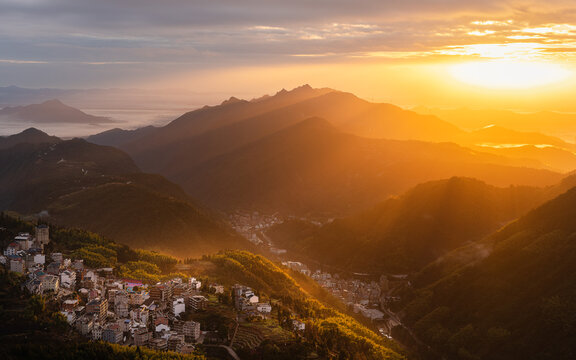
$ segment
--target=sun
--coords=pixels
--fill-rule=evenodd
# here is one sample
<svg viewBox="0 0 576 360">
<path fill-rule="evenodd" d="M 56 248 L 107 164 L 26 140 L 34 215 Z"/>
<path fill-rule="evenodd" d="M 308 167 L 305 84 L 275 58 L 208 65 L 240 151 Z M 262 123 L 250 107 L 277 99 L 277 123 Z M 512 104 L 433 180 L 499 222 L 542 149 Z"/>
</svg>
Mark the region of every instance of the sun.
<svg viewBox="0 0 576 360">
<path fill-rule="evenodd" d="M 491 61 L 489 62 L 471 62 L 455 65 L 450 68 L 450 73 L 457 79 L 462 82 L 473 85 L 478 86 L 495 89 L 526 89 L 556 83 L 567 79 L 571 74 L 571 72 L 556 64 L 550 63 L 523 62 L 503 61 Z"/>
</svg>

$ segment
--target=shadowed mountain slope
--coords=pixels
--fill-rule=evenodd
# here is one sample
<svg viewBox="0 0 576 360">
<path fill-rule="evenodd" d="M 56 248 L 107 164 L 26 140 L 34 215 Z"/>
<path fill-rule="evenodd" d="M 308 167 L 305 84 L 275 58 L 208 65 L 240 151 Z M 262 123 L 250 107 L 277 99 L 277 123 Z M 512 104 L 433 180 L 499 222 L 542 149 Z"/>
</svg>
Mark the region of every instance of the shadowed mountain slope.
<svg viewBox="0 0 576 360">
<path fill-rule="evenodd" d="M 198 206 L 176 185 L 157 175 L 142 174 L 127 154 L 114 148 L 95 145 L 79 139 L 75 139 L 54 144 L 38 144 L 22 143 L 0 151 L 0 166 L 3 170 L 0 176 L 0 207 L 5 210 L 12 210 L 26 214 L 47 212 L 51 221 L 61 224 L 80 227 L 99 232 L 117 241 L 131 245 L 164 251 L 180 256 L 204 253 L 227 248 L 250 248 L 249 242 L 238 235 L 214 214 Z"/>
<path fill-rule="evenodd" d="M 338 219 L 322 227 L 317 227 L 298 221 L 290 221 L 272 228 L 268 233 L 275 245 L 310 257 L 320 262 L 351 271 L 379 273 L 383 272 L 403 273 L 417 270 L 451 250 L 479 240 L 543 202 L 548 194 L 543 189 L 531 187 L 516 187 L 498 188 L 475 179 L 463 178 L 453 178 L 446 180 L 434 181 L 419 185 L 399 197 L 390 198 L 372 209 L 347 218 Z"/>
<path fill-rule="evenodd" d="M 572 189 L 534 210 L 486 239 L 478 246 L 459 249 L 423 270 L 414 281 L 416 288 L 408 297 L 408 304 L 405 308 L 406 319 L 422 339 L 449 358 L 508 359 L 512 358 L 549 359 L 572 359 L 576 353 L 574 325 L 576 309 L 576 224 L 573 220 L 573 215 L 576 210 L 576 189 Z"/>
</svg>

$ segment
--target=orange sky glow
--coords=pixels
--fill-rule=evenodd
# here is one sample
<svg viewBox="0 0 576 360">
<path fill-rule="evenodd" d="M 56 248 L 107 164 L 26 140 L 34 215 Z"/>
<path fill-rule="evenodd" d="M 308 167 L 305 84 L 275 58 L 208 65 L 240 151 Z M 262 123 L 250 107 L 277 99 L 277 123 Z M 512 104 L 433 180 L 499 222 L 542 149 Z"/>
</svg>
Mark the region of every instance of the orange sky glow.
<svg viewBox="0 0 576 360">
<path fill-rule="evenodd" d="M 108 87 L 156 89 L 182 89 L 186 91 L 222 93 L 248 98 L 307 83 L 315 87 L 329 87 L 351 92 L 368 100 L 394 103 L 403 106 L 502 108 L 524 111 L 550 110 L 576 112 L 576 103 L 572 102 L 576 81 L 576 4 L 570 1 L 556 0 L 543 3 L 535 1 L 462 1 L 410 0 L 397 4 L 389 1 L 361 0 L 353 6 L 344 1 L 292 2 L 249 0 L 240 7 L 232 1 L 210 4 L 171 0 L 161 6 L 153 1 L 143 1 L 135 9 L 131 1 L 89 1 L 82 5 L 66 0 L 57 2 L 0 0 L 0 29 L 5 35 L 0 41 L 0 86 L 15 85 L 27 87 L 96 88 Z M 53 14 L 53 17 L 39 17 L 39 13 Z"/>
</svg>

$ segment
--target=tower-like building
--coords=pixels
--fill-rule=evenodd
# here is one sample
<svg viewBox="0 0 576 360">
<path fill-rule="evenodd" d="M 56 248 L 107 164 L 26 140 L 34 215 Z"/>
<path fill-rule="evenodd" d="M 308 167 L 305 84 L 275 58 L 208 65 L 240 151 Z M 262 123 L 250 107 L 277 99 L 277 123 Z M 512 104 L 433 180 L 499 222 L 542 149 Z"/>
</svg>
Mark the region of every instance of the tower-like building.
<svg viewBox="0 0 576 360">
<path fill-rule="evenodd" d="M 46 245 L 50 242 L 49 235 L 49 227 L 50 226 L 43 224 L 36 226 L 36 240 L 41 247 L 43 249 L 45 245 Z"/>
</svg>

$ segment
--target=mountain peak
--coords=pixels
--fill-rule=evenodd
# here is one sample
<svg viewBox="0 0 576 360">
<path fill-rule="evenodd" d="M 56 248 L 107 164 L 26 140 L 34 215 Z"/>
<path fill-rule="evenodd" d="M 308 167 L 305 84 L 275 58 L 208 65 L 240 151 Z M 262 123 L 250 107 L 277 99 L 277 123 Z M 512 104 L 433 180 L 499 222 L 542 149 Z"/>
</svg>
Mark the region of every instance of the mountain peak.
<svg viewBox="0 0 576 360">
<path fill-rule="evenodd" d="M 287 90 L 284 88 L 283 88 L 275 94 L 277 95 L 275 96 L 280 95 L 292 94 L 302 92 L 316 91 L 317 89 L 312 88 L 309 84 L 305 84 L 298 87 L 294 88 L 291 90 Z"/>
<path fill-rule="evenodd" d="M 40 105 L 51 106 L 67 106 L 58 99 L 50 99 L 40 104 Z"/>
<path fill-rule="evenodd" d="M 35 143 L 33 144 L 48 143 L 53 144 L 62 141 L 57 137 L 51 136 L 40 130 L 33 127 L 31 127 L 19 133 L 5 137 L 0 137 L 0 149 L 8 148 L 18 144 L 25 143 Z"/>
<path fill-rule="evenodd" d="M 29 135 L 40 136 L 49 136 L 48 134 L 34 127 L 31 127 L 24 130 L 19 134 L 16 135 L 24 135 L 31 136 Z"/>
<path fill-rule="evenodd" d="M 274 95 L 283 95 L 288 93 L 288 91 L 284 88 L 283 88 Z"/>
<path fill-rule="evenodd" d="M 233 96 L 232 95 L 229 99 L 222 102 L 221 105 L 226 105 L 240 103 L 245 103 L 246 101 Z"/>
<path fill-rule="evenodd" d="M 308 84 L 305 84 L 303 85 L 298 87 L 294 89 L 293 88 L 293 92 L 295 90 L 310 90 L 314 89 Z"/>
</svg>

